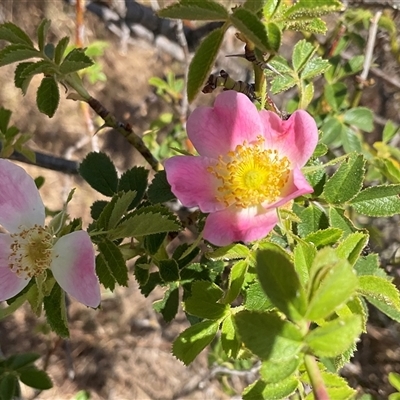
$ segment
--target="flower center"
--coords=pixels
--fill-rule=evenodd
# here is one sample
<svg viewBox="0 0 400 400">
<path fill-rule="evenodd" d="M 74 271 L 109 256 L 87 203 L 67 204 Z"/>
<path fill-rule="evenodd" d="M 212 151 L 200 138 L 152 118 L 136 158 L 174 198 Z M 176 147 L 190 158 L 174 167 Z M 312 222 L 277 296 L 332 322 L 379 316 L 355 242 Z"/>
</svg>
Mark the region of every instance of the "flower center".
<svg viewBox="0 0 400 400">
<path fill-rule="evenodd" d="M 217 200 L 226 204 L 227 207 L 234 204 L 238 207 L 245 208 L 267 202 L 271 203 L 275 201 L 288 181 L 290 170 L 290 162 L 286 156 L 280 158 L 277 150 L 265 149 L 263 145 L 264 140 L 260 135 L 255 144 L 250 145 L 246 142 L 241 145 L 236 146 L 235 150 L 230 152 L 224 156 L 219 156 L 217 164 L 208 168 L 208 171 L 218 178 L 222 182 L 218 189 Z"/>
<path fill-rule="evenodd" d="M 31 278 L 39 275 L 49 268 L 52 260 L 52 249 L 53 245 L 52 236 L 43 226 L 34 225 L 34 227 L 22 229 L 20 232 L 9 235 L 13 240 L 11 247 L 11 253 L 9 257 L 9 265 L 12 271 L 22 278 Z"/>
</svg>

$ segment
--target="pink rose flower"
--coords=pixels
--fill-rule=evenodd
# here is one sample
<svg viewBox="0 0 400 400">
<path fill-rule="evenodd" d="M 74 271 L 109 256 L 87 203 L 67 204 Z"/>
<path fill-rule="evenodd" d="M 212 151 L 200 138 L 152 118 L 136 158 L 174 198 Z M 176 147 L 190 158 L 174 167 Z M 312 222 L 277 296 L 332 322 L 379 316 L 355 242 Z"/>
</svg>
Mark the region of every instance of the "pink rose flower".
<svg viewBox="0 0 400 400">
<path fill-rule="evenodd" d="M 85 305 L 95 308 L 100 304 L 100 287 L 95 271 L 95 257 L 93 245 L 87 232 L 83 231 L 73 232 L 57 239 L 48 227 L 44 226 L 45 218 L 45 208 L 34 182 L 24 169 L 6 160 L 0 159 L 0 224 L 7 233 L 0 233 L 0 302 L 9 299 L 17 294 L 26 287 L 32 278 L 46 273 L 47 268 L 51 270 L 54 277 L 63 290 Z"/>
<path fill-rule="evenodd" d="M 315 121 L 307 112 L 300 110 L 293 113 L 287 121 L 281 120 L 275 113 L 264 110 L 258 111 L 253 103 L 243 94 L 232 91 L 225 91 L 217 96 L 214 107 L 200 107 L 194 110 L 187 122 L 187 134 L 200 156 L 175 156 L 165 161 L 167 179 L 175 196 L 187 207 L 197 207 L 203 212 L 209 214 L 206 220 L 203 234 L 205 239 L 219 247 L 238 241 L 249 242 L 265 237 L 278 222 L 277 208 L 299 196 L 314 191 L 303 175 L 301 169 L 314 152 L 318 139 L 318 131 Z"/>
</svg>

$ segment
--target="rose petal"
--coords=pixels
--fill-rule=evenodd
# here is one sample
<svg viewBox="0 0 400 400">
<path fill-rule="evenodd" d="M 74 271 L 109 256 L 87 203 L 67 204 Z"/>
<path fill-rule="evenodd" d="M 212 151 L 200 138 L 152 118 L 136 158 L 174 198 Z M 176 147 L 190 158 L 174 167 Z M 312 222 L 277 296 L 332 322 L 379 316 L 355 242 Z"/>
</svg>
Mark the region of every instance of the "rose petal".
<svg viewBox="0 0 400 400">
<path fill-rule="evenodd" d="M 314 120 L 305 110 L 298 110 L 293 113 L 288 120 L 284 121 L 279 118 L 275 113 L 268 111 L 260 111 L 260 117 L 264 126 L 265 147 L 279 150 L 280 153 L 287 156 L 293 166 L 303 167 L 313 153 L 318 141 L 318 129 Z"/>
<path fill-rule="evenodd" d="M 225 91 L 218 95 L 215 102 L 214 107 L 200 107 L 195 109 L 189 117 L 187 123 L 187 132 L 189 138 L 200 155 L 215 158 L 230 151 L 235 149 L 237 145 L 242 144 L 245 140 L 249 143 L 254 142 L 259 135 L 262 135 L 263 130 L 258 112 L 255 106 L 244 94 L 233 91 Z"/>
<path fill-rule="evenodd" d="M 45 209 L 39 193 L 33 179 L 26 173 L 24 169 L 7 160 L 0 159 L 0 224 L 11 233 L 16 232 L 21 225 L 30 227 L 36 224 L 43 225 L 45 217 Z"/>
<path fill-rule="evenodd" d="M 202 212 L 213 212 L 225 208 L 225 206 L 216 200 L 215 195 L 218 184 L 217 180 L 211 173 L 207 172 L 207 168 L 210 164 L 210 159 L 203 157 L 181 156 L 175 156 L 165 161 L 165 168 L 168 182 L 171 186 L 172 191 L 185 207 L 199 207 Z"/>
<path fill-rule="evenodd" d="M 295 168 L 291 173 L 289 180 L 284 188 L 283 188 L 280 199 L 275 202 L 271 204 L 262 204 L 267 209 L 276 208 L 281 206 L 285 204 L 291 200 L 296 198 L 305 194 L 312 193 L 313 189 L 304 176 L 299 168 Z"/>
<path fill-rule="evenodd" d="M 240 210 L 230 207 L 228 209 L 210 214 L 206 219 L 205 226 L 203 233 L 204 238 L 213 244 L 219 246 L 224 246 L 238 241 L 249 242 L 265 237 L 274 227 L 278 221 L 277 213 L 275 209 L 267 211 L 261 207 L 254 207 Z"/>
<path fill-rule="evenodd" d="M 51 264 L 51 269 L 56 280 L 63 290 L 74 297 L 80 302 L 88 306 L 95 308 L 99 305 L 101 300 L 99 283 L 95 271 L 95 258 L 93 245 L 87 232 L 81 231 L 77 231 L 61 237 L 53 247 L 53 260 Z"/>
<path fill-rule="evenodd" d="M 10 246 L 12 242 L 11 237 L 7 234 L 0 234 L 0 301 L 8 300 L 17 294 L 28 285 L 30 279 L 23 279 L 19 277 L 13 272 L 11 270 L 8 265 L 9 263 L 8 259 L 10 254 L 11 249 Z"/>
</svg>

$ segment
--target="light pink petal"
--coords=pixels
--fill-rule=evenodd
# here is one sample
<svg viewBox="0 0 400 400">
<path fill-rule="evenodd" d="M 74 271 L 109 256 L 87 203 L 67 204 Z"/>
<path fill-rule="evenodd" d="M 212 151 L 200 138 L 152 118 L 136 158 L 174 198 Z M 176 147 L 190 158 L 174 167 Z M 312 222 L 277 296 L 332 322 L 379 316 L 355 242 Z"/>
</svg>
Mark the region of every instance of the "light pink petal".
<svg viewBox="0 0 400 400">
<path fill-rule="evenodd" d="M 101 298 L 100 295 L 100 288 L 98 279 L 95 273 L 95 257 L 93 245 L 87 232 L 81 231 L 77 231 L 61 237 L 53 247 L 53 260 L 51 265 L 51 269 L 56 280 L 63 290 L 74 297 L 80 302 L 88 306 L 95 308 L 99 306 Z"/>
<path fill-rule="evenodd" d="M 261 111 L 260 115 L 264 128 L 264 136 L 266 140 L 265 147 L 279 150 L 282 155 L 286 155 L 294 166 L 300 167 L 304 166 L 313 153 L 318 141 L 318 129 L 314 119 L 304 110 L 297 110 L 292 114 L 288 120 L 284 121 L 279 118 L 275 113 L 268 111 Z"/>
<path fill-rule="evenodd" d="M 213 244 L 219 246 L 223 246 L 240 241 L 248 243 L 266 236 L 274 227 L 278 221 L 277 213 L 275 209 L 267 211 L 260 207 L 254 207 L 240 210 L 230 207 L 228 209 L 210 214 L 206 219 L 205 226 L 203 233 L 204 238 Z"/>
<path fill-rule="evenodd" d="M 16 232 L 21 225 L 25 225 L 26 227 L 30 227 L 36 224 L 43 225 L 45 217 L 45 211 L 44 206 L 33 179 L 26 173 L 24 169 L 7 160 L 0 159 L 0 224 L 10 232 Z"/>
<path fill-rule="evenodd" d="M 22 279 L 17 276 L 14 272 L 12 272 L 8 265 L 9 261 L 8 260 L 10 253 L 11 237 L 7 234 L 0 234 L 0 301 L 8 300 L 17 294 L 29 284 L 29 279 Z"/>
<path fill-rule="evenodd" d="M 295 168 L 291 173 L 289 180 L 287 184 L 283 189 L 281 193 L 280 199 L 275 202 L 271 204 L 262 204 L 267 209 L 276 208 L 281 206 L 285 204 L 291 200 L 296 198 L 305 194 L 312 193 L 313 189 L 306 179 L 299 168 Z"/>
<path fill-rule="evenodd" d="M 249 143 L 254 142 L 259 135 L 262 135 L 263 131 L 259 114 L 254 104 L 244 94 L 233 91 L 225 91 L 218 95 L 215 101 L 214 107 L 200 107 L 195 109 L 188 118 L 187 125 L 187 132 L 189 138 L 200 155 L 215 158 L 232 150 L 239 144 L 243 144 L 245 140 Z"/>
<path fill-rule="evenodd" d="M 185 207 L 199 207 L 202 212 L 213 212 L 225 207 L 215 199 L 215 195 L 218 185 L 218 181 L 211 173 L 207 171 L 207 167 L 210 166 L 211 160 L 205 157 L 181 156 L 175 156 L 165 161 L 165 165 L 166 175 L 172 191 Z"/>
</svg>

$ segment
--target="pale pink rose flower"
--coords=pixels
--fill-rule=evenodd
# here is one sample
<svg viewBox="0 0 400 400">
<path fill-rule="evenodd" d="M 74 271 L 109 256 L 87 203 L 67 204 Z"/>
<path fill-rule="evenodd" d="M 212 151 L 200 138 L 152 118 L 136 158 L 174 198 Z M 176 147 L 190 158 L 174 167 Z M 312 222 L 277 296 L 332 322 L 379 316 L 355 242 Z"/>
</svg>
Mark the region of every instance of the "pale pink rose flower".
<svg viewBox="0 0 400 400">
<path fill-rule="evenodd" d="M 63 290 L 85 305 L 95 308 L 100 305 L 100 289 L 99 282 L 95 273 L 95 255 L 93 245 L 87 232 L 83 231 L 73 232 L 57 239 L 52 233 L 48 227 L 44 226 L 45 218 L 45 208 L 39 193 L 32 178 L 20 167 L 7 160 L 0 159 L 0 225 L 7 233 L 0 233 L 0 302 L 9 299 L 17 294 L 28 285 L 31 278 L 44 274 L 46 270 L 50 269 L 54 277 Z"/>
<path fill-rule="evenodd" d="M 266 110 L 258 111 L 253 103 L 243 94 L 232 91 L 225 91 L 217 96 L 214 107 L 200 107 L 194 110 L 187 122 L 187 134 L 200 156 L 175 156 L 165 161 L 167 179 L 175 196 L 187 207 L 197 207 L 203 212 L 209 214 L 206 220 L 203 234 L 205 239 L 215 245 L 222 246 L 241 241 L 248 243 L 265 237 L 278 222 L 277 208 L 302 195 L 314 191 L 303 175 L 301 169 L 314 152 L 318 139 L 318 131 L 315 121 L 307 112 L 300 110 L 293 113 L 285 122 L 274 113 Z"/>
</svg>

